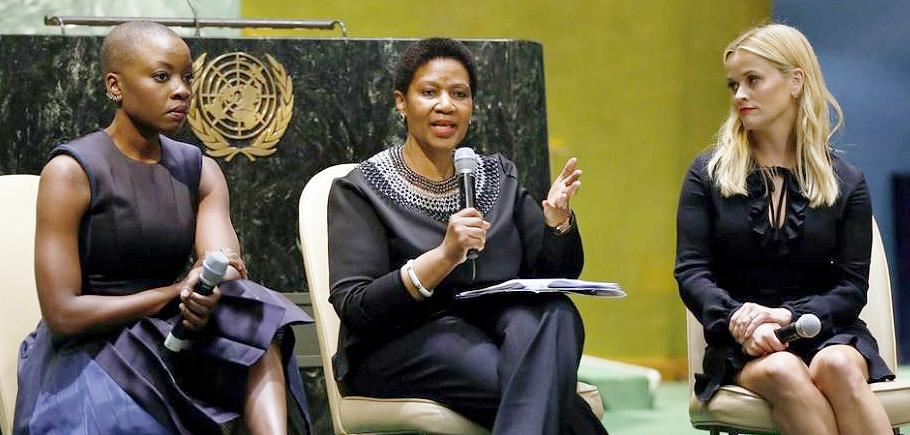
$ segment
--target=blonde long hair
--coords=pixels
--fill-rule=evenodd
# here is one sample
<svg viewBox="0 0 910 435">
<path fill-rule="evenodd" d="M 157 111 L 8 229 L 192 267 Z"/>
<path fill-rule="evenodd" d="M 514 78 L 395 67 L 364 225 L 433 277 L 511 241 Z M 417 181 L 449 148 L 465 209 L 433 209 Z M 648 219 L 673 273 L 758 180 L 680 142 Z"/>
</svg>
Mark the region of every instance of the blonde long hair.
<svg viewBox="0 0 910 435">
<path fill-rule="evenodd" d="M 769 24 L 754 28 L 742 34 L 726 47 L 723 57 L 725 62 L 735 50 L 745 50 L 765 59 L 786 75 L 797 68 L 801 69 L 804 77 L 802 90 L 798 96 L 795 127 L 796 175 L 801 193 L 808 199 L 812 207 L 823 205 L 831 206 L 837 198 L 839 190 L 833 167 L 830 144 L 831 135 L 842 125 L 843 115 L 841 108 L 825 85 L 817 57 L 805 36 L 795 28 L 780 24 Z M 757 165 L 753 156 L 747 132 L 737 113 L 735 104 L 731 104 L 729 115 L 717 132 L 712 154 L 707 164 L 707 171 L 719 187 L 722 196 L 747 195 L 746 178 Z M 836 122 L 832 129 L 829 114 L 829 107 L 834 110 Z"/>
</svg>

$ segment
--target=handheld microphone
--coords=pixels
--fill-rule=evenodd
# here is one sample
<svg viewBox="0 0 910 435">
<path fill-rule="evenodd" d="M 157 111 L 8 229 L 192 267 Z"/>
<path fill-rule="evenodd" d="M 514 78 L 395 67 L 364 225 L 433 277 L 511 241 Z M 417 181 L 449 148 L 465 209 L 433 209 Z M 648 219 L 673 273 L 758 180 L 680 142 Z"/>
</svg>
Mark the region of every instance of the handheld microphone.
<svg viewBox="0 0 910 435">
<path fill-rule="evenodd" d="M 774 331 L 775 335 L 782 343 L 787 343 L 802 338 L 813 338 L 821 331 L 821 323 L 819 318 L 813 314 L 803 314 L 794 322 L 787 326 Z"/>
<path fill-rule="evenodd" d="M 214 251 L 204 258 L 202 272 L 198 281 L 193 290 L 196 293 L 204 295 L 210 295 L 215 287 L 220 283 L 226 273 L 229 262 L 228 258 L 220 251 Z M 186 329 L 183 325 L 183 317 L 179 316 L 177 324 L 173 328 L 166 338 L 164 343 L 165 347 L 174 352 L 179 352 L 190 347 L 193 339 L 194 331 Z"/>
<path fill-rule="evenodd" d="M 476 155 L 472 148 L 466 147 L 456 148 L 454 155 L 454 164 L 459 190 L 459 198 L 461 209 L 475 207 L 475 175 L 477 167 Z M 478 257 L 478 253 L 476 249 L 470 249 L 467 254 L 467 260 L 474 260 Z"/>
</svg>

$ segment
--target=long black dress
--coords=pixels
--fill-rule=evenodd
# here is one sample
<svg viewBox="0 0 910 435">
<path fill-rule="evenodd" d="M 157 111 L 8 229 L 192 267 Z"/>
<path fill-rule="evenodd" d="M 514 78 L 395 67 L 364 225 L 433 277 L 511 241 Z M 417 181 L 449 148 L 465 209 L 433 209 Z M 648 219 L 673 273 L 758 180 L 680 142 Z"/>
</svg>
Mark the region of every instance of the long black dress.
<svg viewBox="0 0 910 435">
<path fill-rule="evenodd" d="M 292 433 L 307 433 L 307 402 L 293 356 L 294 336 L 288 325 L 313 322 L 309 316 L 283 296 L 245 279 L 221 283 L 222 297 L 202 337 L 198 339 L 193 349 L 174 354 L 163 347 L 164 338 L 177 321 L 177 299 L 157 315 L 133 321 L 110 333 L 66 337 L 53 335 L 43 320 L 21 345 L 18 377 L 19 386 L 13 433 L 108 434 L 122 433 L 141 434 L 208 434 L 232 429 L 243 410 L 249 367 L 263 355 L 274 339 L 279 339 L 288 387 Z M 156 165 L 128 159 L 117 148 L 103 129 L 53 149 L 51 156 L 67 155 L 77 160 L 89 179 L 92 202 L 81 222 L 78 235 L 83 294 L 124 295 L 173 284 L 187 267 L 194 245 L 202 157 L 199 148 L 160 136 L 162 158 Z"/>
<path fill-rule="evenodd" d="M 440 245 L 444 237 L 449 216 L 459 210 L 456 177 L 436 183 L 411 171 L 402 159 L 400 146 L 375 155 L 332 186 L 328 208 L 331 300 L 341 319 L 339 350 L 334 359 L 335 372 L 344 393 L 381 397 L 422 397 L 441 402 L 499 434 L 606 433 L 588 406 L 576 393 L 576 375 L 584 337 L 582 322 L 572 302 L 563 295 L 507 295 L 460 302 L 453 299 L 455 292 L 519 277 L 577 277 L 583 265 L 583 252 L 577 226 L 562 236 L 546 228 L 540 206 L 519 183 L 513 163 L 498 155 L 477 158 L 477 208 L 491 224 L 485 247 L 474 264 L 463 262 L 436 287 L 434 295 L 421 302 L 412 299 L 398 273 L 404 263 Z"/>
<path fill-rule="evenodd" d="M 831 206 L 809 207 L 809 201 L 800 193 L 795 175 L 783 168 L 776 168 L 785 177 L 788 188 L 785 223 L 778 229 L 770 224 L 765 183 L 760 171 L 753 171 L 747 178 L 748 196 L 722 197 L 718 188 L 708 177 L 706 163 L 709 157 L 707 153 L 695 158 L 684 180 L 677 215 L 677 252 L 675 272 L 680 294 L 687 307 L 703 325 L 707 348 L 703 364 L 703 374 L 697 374 L 695 389 L 700 400 L 707 401 L 721 385 L 733 383 L 735 376 L 752 357 L 745 355 L 728 330 L 729 317 L 746 301 L 772 307 L 784 307 L 791 311 L 794 319 L 811 312 L 821 318 L 822 330 L 815 338 L 793 341 L 787 349 L 808 363 L 819 350 L 829 345 L 846 344 L 854 347 L 867 359 L 871 382 L 892 379 L 893 375 L 878 354 L 877 343 L 858 316 L 866 302 L 871 244 L 871 204 L 864 177 L 860 171 L 839 157 L 834 156 L 834 168 L 839 187 L 839 199 Z"/>
</svg>

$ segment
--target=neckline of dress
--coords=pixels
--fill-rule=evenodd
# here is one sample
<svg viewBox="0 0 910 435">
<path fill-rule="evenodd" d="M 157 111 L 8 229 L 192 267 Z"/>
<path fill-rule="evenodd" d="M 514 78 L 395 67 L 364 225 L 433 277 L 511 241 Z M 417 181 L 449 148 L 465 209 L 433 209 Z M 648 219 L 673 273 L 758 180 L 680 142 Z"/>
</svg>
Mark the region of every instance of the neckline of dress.
<svg viewBox="0 0 910 435">
<path fill-rule="evenodd" d="M 116 154 L 120 156 L 125 160 L 134 164 L 150 167 L 159 166 L 165 159 L 165 148 L 160 134 L 159 137 L 160 158 L 155 162 L 146 162 L 135 159 L 127 155 L 119 148 L 115 144 L 112 137 L 103 128 L 98 131 L 105 137 L 107 142 L 114 150 Z"/>
</svg>

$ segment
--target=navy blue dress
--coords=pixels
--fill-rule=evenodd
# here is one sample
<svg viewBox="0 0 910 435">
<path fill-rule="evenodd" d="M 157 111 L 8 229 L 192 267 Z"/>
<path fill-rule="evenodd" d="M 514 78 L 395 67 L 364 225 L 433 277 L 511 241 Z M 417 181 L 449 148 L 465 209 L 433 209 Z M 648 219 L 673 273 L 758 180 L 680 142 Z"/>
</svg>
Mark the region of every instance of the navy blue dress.
<svg viewBox="0 0 910 435">
<path fill-rule="evenodd" d="M 768 198 L 761 173 L 755 170 L 747 178 L 748 195 L 724 197 L 708 175 L 706 165 L 709 155 L 704 153 L 691 164 L 683 184 L 677 215 L 677 252 L 675 274 L 681 296 L 687 307 L 702 324 L 707 345 L 702 373 L 696 375 L 695 391 L 701 401 L 707 401 L 723 384 L 732 384 L 736 375 L 752 357 L 745 354 L 728 330 L 729 318 L 747 301 L 771 307 L 783 307 L 790 310 L 794 319 L 811 312 L 821 318 L 822 330 L 816 337 L 792 342 L 788 349 L 808 363 L 817 352 L 826 346 L 843 344 L 855 347 L 867 360 L 871 382 L 893 379 L 893 375 L 878 353 L 877 343 L 858 316 L 866 302 L 871 246 L 871 201 L 862 172 L 835 155 L 833 162 L 840 194 L 832 206 L 811 207 L 800 191 L 794 174 L 783 168 L 776 168 L 786 179 L 787 193 L 786 218 L 781 228 L 773 228 L 768 217 Z"/>
<path fill-rule="evenodd" d="M 222 298 L 204 333 L 192 349 L 175 354 L 163 348 L 163 339 L 177 321 L 177 298 L 157 315 L 133 321 L 112 332 L 65 337 L 52 335 L 43 320 L 21 345 L 18 377 L 19 387 L 14 426 L 14 434 L 119 434 L 194 434 L 227 432 L 240 423 L 249 369 L 275 339 L 279 340 L 289 391 L 290 432 L 308 433 L 307 401 L 292 352 L 295 339 L 289 325 L 312 322 L 310 317 L 283 296 L 246 279 L 221 283 Z M 55 148 L 50 156 L 69 155 L 79 162 L 90 181 L 91 203 L 79 226 L 79 248 L 83 294 L 125 295 L 172 284 L 183 275 L 193 251 L 202 157 L 199 148 L 160 136 L 162 157 L 159 163 L 149 164 L 129 159 L 118 150 L 106 132 L 99 131 Z"/>
</svg>

